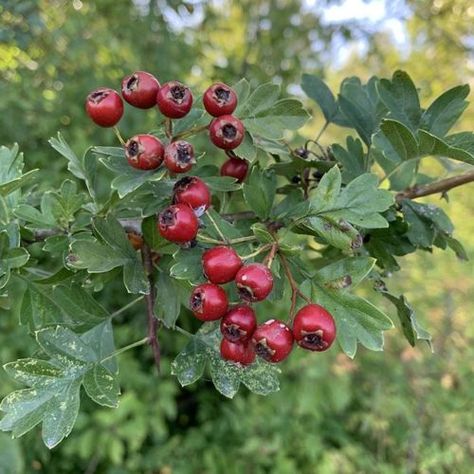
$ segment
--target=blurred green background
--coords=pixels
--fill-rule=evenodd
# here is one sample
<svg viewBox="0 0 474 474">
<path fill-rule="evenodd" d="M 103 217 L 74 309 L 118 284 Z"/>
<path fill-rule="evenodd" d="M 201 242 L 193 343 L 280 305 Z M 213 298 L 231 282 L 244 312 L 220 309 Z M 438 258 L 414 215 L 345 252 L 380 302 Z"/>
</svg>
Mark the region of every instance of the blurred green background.
<svg viewBox="0 0 474 474">
<path fill-rule="evenodd" d="M 472 473 L 474 464 L 474 324 L 474 269 L 471 262 L 459 263 L 453 253 L 436 251 L 411 255 L 402 259 L 403 270 L 388 280 L 392 290 L 405 293 L 423 324 L 433 333 L 434 355 L 425 347 L 410 348 L 397 328 L 387 333 L 385 353 L 372 353 L 361 348 L 354 362 L 335 350 L 320 355 L 296 354 L 283 366 L 282 391 L 266 398 L 242 392 L 232 401 L 223 398 L 206 381 L 182 390 L 169 372 L 169 363 L 184 342 L 176 335 L 162 334 L 165 357 L 162 377 L 156 377 L 147 347 L 120 356 L 123 395 L 119 410 L 101 409 L 84 398 L 77 425 L 70 437 L 50 453 L 42 444 L 38 429 L 15 441 L 0 433 L 0 473 L 163 473 L 292 473 Z M 214 79 L 232 83 L 244 76 L 254 83 L 270 81 L 279 82 L 288 94 L 302 94 L 298 84 L 303 71 L 322 75 L 335 90 L 344 76 L 390 75 L 397 68 L 405 69 L 419 86 L 424 105 L 443 90 L 460 83 L 474 83 L 474 5 L 471 0 L 239 0 L 190 1 L 143 0 L 1 0 L 0 5 L 0 144 L 19 143 L 29 168 L 41 166 L 43 186 L 58 185 L 65 176 L 65 163 L 46 143 L 59 128 L 78 153 L 92 144 L 114 144 L 113 133 L 93 126 L 86 118 L 82 106 L 87 92 L 100 85 L 118 87 L 122 76 L 137 69 L 149 70 L 162 80 L 179 79 L 200 91 Z M 473 185 L 450 191 L 449 203 L 434 196 L 428 200 L 447 210 L 470 257 L 474 258 L 474 214 Z M 0 359 L 3 363 L 32 353 L 34 344 L 17 322 L 17 310 L 0 310 Z M 124 345 L 142 335 L 144 314 L 136 306 L 117 323 L 117 346 Z M 156 113 L 128 110 L 120 126 L 124 136 L 156 128 Z M 109 309 L 117 309 L 128 300 L 117 285 L 100 296 Z M 301 133 L 306 137 L 314 136 L 323 123 L 322 115 L 312 103 L 314 119 Z M 359 290 L 394 316 L 392 309 L 366 285 Z M 331 127 L 321 141 L 327 145 L 343 137 L 343 130 Z M 0 375 L 0 396 L 14 389 L 13 384 L 3 371 Z M 473 128 L 474 110 L 472 105 L 460 125 L 465 131 Z M 433 162 L 428 163 L 432 171 L 445 172 Z"/>
</svg>

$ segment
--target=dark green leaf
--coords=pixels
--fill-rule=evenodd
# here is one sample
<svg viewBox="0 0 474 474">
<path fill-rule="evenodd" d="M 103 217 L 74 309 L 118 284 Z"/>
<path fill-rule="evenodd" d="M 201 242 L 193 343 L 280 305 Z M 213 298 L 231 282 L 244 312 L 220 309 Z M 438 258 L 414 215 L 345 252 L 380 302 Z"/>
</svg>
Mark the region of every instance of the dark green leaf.
<svg viewBox="0 0 474 474">
<path fill-rule="evenodd" d="M 262 219 L 268 218 L 272 207 L 276 191 L 276 181 L 274 173 L 270 171 L 261 170 L 258 166 L 254 166 L 249 176 L 243 186 L 244 197 L 249 207 Z"/>
</svg>

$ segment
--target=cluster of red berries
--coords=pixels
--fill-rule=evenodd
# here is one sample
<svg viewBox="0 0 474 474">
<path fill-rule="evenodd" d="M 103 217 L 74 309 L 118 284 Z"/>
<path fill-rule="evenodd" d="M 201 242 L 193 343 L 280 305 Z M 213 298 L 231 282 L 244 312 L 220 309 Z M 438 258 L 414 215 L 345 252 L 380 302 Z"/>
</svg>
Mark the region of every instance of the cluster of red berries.
<svg viewBox="0 0 474 474">
<path fill-rule="evenodd" d="M 215 83 L 206 90 L 203 96 L 203 104 L 207 112 L 214 117 L 208 127 L 210 140 L 216 146 L 226 151 L 229 158 L 221 167 L 221 175 L 234 177 L 240 182 L 245 179 L 248 169 L 247 161 L 239 158 L 231 151 L 239 146 L 244 138 L 245 130 L 241 121 L 232 114 L 237 106 L 237 95 L 233 89 L 222 83 Z M 162 85 L 151 73 L 138 71 L 122 79 L 121 90 L 123 99 L 131 105 L 141 109 L 148 109 L 157 106 L 162 114 L 169 119 L 181 119 L 189 113 L 193 104 L 193 95 L 188 87 L 177 81 L 168 82 Z M 125 144 L 125 152 L 127 160 L 132 167 L 143 170 L 154 170 L 164 163 L 171 173 L 184 173 L 189 171 L 195 162 L 195 156 L 193 146 L 185 140 L 173 140 L 165 146 L 160 139 L 150 134 L 138 134 L 129 139 Z M 120 120 L 124 111 L 123 101 L 118 92 L 109 88 L 100 88 L 87 95 L 86 110 L 90 118 L 98 125 L 104 127 L 114 127 Z"/>
<path fill-rule="evenodd" d="M 195 317 L 203 321 L 221 320 L 220 327 L 223 338 L 221 342 L 220 350 L 222 358 L 243 365 L 248 365 L 254 362 L 256 355 L 269 362 L 275 363 L 283 361 L 290 353 L 295 342 L 302 348 L 314 351 L 324 351 L 330 347 L 336 336 L 336 329 L 334 320 L 330 313 L 317 304 L 309 304 L 298 311 L 295 317 L 292 329 L 282 321 L 271 319 L 258 326 L 255 313 L 250 304 L 265 300 L 273 289 L 273 277 L 269 268 L 261 263 L 244 264 L 235 250 L 225 246 L 218 246 L 205 251 L 202 257 L 203 272 L 209 282 L 196 286 L 190 296 L 190 307 Z M 220 285 L 232 282 L 234 281 L 242 303 L 229 308 L 229 302 L 226 292 Z"/>
</svg>

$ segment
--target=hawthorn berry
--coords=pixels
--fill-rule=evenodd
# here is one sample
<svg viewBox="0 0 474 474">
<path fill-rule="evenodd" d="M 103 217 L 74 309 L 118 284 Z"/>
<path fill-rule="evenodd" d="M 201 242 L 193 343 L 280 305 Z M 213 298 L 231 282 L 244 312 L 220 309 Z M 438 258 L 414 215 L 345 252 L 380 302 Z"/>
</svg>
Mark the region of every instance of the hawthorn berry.
<svg viewBox="0 0 474 474">
<path fill-rule="evenodd" d="M 336 336 L 336 328 L 334 319 L 328 311 L 320 305 L 314 304 L 309 304 L 300 309 L 295 316 L 293 324 L 293 333 L 296 343 L 301 347 L 313 351 L 325 351 L 331 346 Z"/>
<path fill-rule="evenodd" d="M 238 147 L 243 140 L 245 131 L 244 127 L 241 121 L 232 115 L 222 115 L 212 120 L 209 126 L 209 131 L 210 139 L 214 145 L 221 149 L 230 150 Z"/>
<path fill-rule="evenodd" d="M 202 261 L 204 274 L 209 281 L 216 284 L 223 284 L 234 280 L 237 273 L 242 266 L 242 261 L 237 253 L 233 248 L 224 246 L 217 246 L 203 252 Z"/>
<path fill-rule="evenodd" d="M 166 240 L 177 243 L 184 243 L 194 240 L 197 234 L 199 225 L 198 220 L 192 209 L 187 204 L 179 203 L 170 206 L 162 211 L 159 215 L 157 224 L 159 232 Z"/>
<path fill-rule="evenodd" d="M 165 164 L 169 170 L 175 173 L 184 173 L 190 170 L 196 162 L 194 155 L 194 150 L 192 145 L 185 141 L 181 140 L 170 143 L 166 146 L 164 154 Z"/>
<path fill-rule="evenodd" d="M 128 162 L 132 167 L 143 170 L 149 170 L 158 168 L 163 161 L 164 148 L 161 141 L 153 135 L 145 134 L 141 134 L 133 137 L 126 142 L 125 147 L 125 154 Z"/>
<path fill-rule="evenodd" d="M 173 203 L 183 203 L 188 205 L 193 209 L 197 216 L 201 216 L 208 208 L 211 202 L 211 194 L 208 187 L 204 181 L 197 177 L 186 176 L 176 182 L 173 188 Z"/>
<path fill-rule="evenodd" d="M 224 338 L 232 342 L 245 341 L 249 340 L 256 328 L 257 324 L 255 313 L 251 307 L 246 305 L 240 305 L 232 308 L 227 312 L 221 321 L 220 328 L 222 334 Z"/>
<path fill-rule="evenodd" d="M 223 338 L 220 345 L 220 353 L 222 358 L 226 360 L 244 365 L 248 365 L 252 364 L 255 360 L 255 351 L 252 345 L 247 343 L 237 342 L 235 343 Z"/>
<path fill-rule="evenodd" d="M 156 102 L 159 109 L 164 116 L 175 119 L 181 118 L 188 114 L 191 109 L 193 102 L 193 97 L 190 89 L 183 84 L 177 81 L 171 81 L 162 85 L 157 94 L 156 98 Z"/>
<path fill-rule="evenodd" d="M 247 160 L 242 159 L 235 157 L 231 157 L 224 162 L 220 169 L 220 175 L 234 177 L 239 183 L 245 180 L 248 170 L 249 166 Z"/>
<path fill-rule="evenodd" d="M 119 122 L 123 114 L 123 102 L 119 94 L 115 90 L 108 88 L 100 88 L 93 91 L 87 96 L 86 103 L 86 111 L 89 117 L 98 125 L 102 127 L 113 127 Z"/>
<path fill-rule="evenodd" d="M 190 307 L 195 317 L 203 321 L 212 321 L 220 319 L 227 312 L 228 306 L 228 299 L 225 291 L 220 286 L 210 283 L 205 283 L 194 288 L 190 298 Z"/>
<path fill-rule="evenodd" d="M 135 107 L 142 109 L 148 109 L 156 105 L 156 100 L 160 85 L 157 79 L 150 73 L 142 71 L 138 71 L 130 75 L 126 76 L 122 81 L 121 89 L 123 98 L 130 104 Z"/>
<path fill-rule="evenodd" d="M 273 287 L 273 277 L 269 268 L 259 262 L 242 266 L 235 276 L 235 280 L 238 290 L 240 298 L 248 302 L 262 301 L 269 295 Z"/>
<path fill-rule="evenodd" d="M 231 114 L 235 109 L 237 105 L 237 96 L 233 89 L 222 83 L 215 83 L 206 90 L 203 96 L 203 103 L 206 110 L 209 114 L 215 117 Z"/>
<path fill-rule="evenodd" d="M 278 320 L 272 319 L 267 321 L 263 324 L 258 326 L 252 336 L 252 343 L 258 356 L 269 362 L 275 363 L 284 360 L 291 352 L 293 344 L 293 335 L 290 329 L 286 324 Z"/>
</svg>

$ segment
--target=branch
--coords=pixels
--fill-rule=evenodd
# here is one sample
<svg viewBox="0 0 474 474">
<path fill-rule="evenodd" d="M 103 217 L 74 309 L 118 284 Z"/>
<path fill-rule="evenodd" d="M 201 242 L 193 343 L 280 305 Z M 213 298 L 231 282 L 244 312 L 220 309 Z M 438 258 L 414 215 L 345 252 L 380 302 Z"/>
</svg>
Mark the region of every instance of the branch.
<svg viewBox="0 0 474 474">
<path fill-rule="evenodd" d="M 454 188 L 474 181 L 474 170 L 461 175 L 445 179 L 425 185 L 419 186 L 415 186 L 397 194 L 396 197 L 397 203 L 405 199 L 416 199 L 421 197 L 439 193 L 444 193 Z"/>
<path fill-rule="evenodd" d="M 158 372 L 160 371 L 161 352 L 157 334 L 159 327 L 159 322 L 154 313 L 154 307 L 156 298 L 156 294 L 154 276 L 154 271 L 152 257 L 150 249 L 148 245 L 144 242 L 141 252 L 144 266 L 148 279 L 150 287 L 150 292 L 144 296 L 147 311 L 148 329 L 148 344 L 151 346 L 155 362 Z"/>
</svg>

